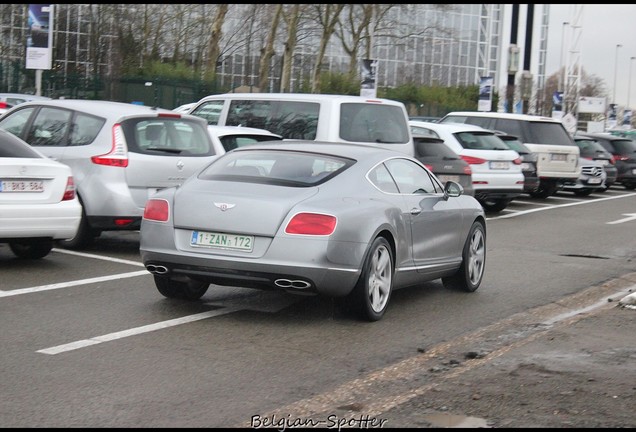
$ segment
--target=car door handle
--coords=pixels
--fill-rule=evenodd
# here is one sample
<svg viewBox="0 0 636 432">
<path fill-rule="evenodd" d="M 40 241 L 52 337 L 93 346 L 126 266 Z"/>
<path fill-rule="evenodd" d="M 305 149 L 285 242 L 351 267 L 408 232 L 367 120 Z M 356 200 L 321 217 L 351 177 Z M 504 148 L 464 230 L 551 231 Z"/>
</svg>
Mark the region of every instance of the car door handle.
<svg viewBox="0 0 636 432">
<path fill-rule="evenodd" d="M 416 215 L 421 213 L 421 208 L 412 208 L 410 211 L 410 212 L 412 215 Z"/>
</svg>

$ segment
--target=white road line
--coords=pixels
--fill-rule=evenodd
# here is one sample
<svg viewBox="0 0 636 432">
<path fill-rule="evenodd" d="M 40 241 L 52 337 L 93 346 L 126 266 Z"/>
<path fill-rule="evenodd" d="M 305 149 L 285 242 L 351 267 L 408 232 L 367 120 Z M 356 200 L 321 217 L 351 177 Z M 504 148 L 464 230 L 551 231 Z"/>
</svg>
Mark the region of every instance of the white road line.
<svg viewBox="0 0 636 432">
<path fill-rule="evenodd" d="M 53 251 L 61 253 L 83 257 L 97 259 L 126 264 L 144 267 L 143 263 L 136 261 L 127 260 L 110 257 L 106 256 L 91 254 L 80 252 L 64 249 L 60 249 L 54 248 Z"/>
<path fill-rule="evenodd" d="M 147 275 L 151 275 L 146 269 L 141 271 L 138 271 L 118 274 L 85 279 L 59 283 L 39 286 L 8 291 L 0 291 L 0 297 L 6 297 L 19 295 L 64 288 L 75 286 L 114 280 Z"/>
<path fill-rule="evenodd" d="M 553 204 L 548 203 L 525 201 L 514 199 L 515 200 L 511 201 L 511 204 L 516 204 L 533 205 L 548 206 L 552 206 Z"/>
<path fill-rule="evenodd" d="M 509 214 L 498 216 L 492 217 L 488 217 L 487 220 L 494 220 L 499 219 L 510 218 L 530 213 L 564 207 L 588 204 L 597 202 L 636 196 L 636 193 L 627 194 L 618 196 L 607 197 L 591 200 L 579 201 L 572 203 L 562 204 L 550 206 L 551 207 L 536 208 Z"/>
<path fill-rule="evenodd" d="M 46 354 L 54 355 L 86 347 L 123 338 L 150 332 L 157 330 L 201 320 L 234 312 L 242 308 L 237 307 L 230 307 L 187 316 L 180 318 L 168 320 L 156 323 L 126 330 L 103 335 L 70 343 L 42 349 L 35 352 Z"/>
</svg>

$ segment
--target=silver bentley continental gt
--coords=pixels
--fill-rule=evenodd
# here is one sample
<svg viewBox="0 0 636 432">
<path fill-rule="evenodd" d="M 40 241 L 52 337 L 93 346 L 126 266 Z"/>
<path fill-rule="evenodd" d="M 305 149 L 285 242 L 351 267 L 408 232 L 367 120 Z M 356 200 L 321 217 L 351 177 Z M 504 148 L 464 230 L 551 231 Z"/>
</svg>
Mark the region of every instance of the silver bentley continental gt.
<svg viewBox="0 0 636 432">
<path fill-rule="evenodd" d="M 205 294 L 211 284 L 321 295 L 337 298 L 364 320 L 377 321 L 385 314 L 393 290 L 441 278 L 445 287 L 473 292 L 480 286 L 484 274 L 486 257 L 486 226 L 483 208 L 472 196 L 465 195 L 460 185 L 450 181 L 444 185 L 422 164 L 412 157 L 370 145 L 329 143 L 299 140 L 261 143 L 236 149 L 220 157 L 179 186 L 161 190 L 147 199 L 140 231 L 140 254 L 146 269 L 153 274 L 157 290 L 167 298 L 197 300 Z"/>
</svg>

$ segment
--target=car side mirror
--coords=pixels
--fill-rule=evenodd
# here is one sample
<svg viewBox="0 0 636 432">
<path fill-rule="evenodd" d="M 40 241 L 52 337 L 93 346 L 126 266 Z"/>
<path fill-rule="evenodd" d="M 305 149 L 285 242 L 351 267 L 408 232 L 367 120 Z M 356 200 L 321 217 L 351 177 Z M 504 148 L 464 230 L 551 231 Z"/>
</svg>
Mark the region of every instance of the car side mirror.
<svg viewBox="0 0 636 432">
<path fill-rule="evenodd" d="M 444 188 L 444 194 L 446 198 L 451 197 L 458 197 L 464 193 L 464 191 L 463 187 L 459 184 L 453 181 L 447 181 Z"/>
</svg>

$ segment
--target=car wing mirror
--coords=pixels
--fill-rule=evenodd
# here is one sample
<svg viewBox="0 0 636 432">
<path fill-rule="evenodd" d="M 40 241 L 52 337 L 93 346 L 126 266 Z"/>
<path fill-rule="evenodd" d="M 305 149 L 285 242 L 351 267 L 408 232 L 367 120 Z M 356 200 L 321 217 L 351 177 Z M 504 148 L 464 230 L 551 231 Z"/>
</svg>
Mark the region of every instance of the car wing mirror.
<svg viewBox="0 0 636 432">
<path fill-rule="evenodd" d="M 453 181 L 447 181 L 444 188 L 444 194 L 445 198 L 454 197 L 458 197 L 464 193 L 464 191 L 463 187 L 459 184 Z"/>
</svg>

